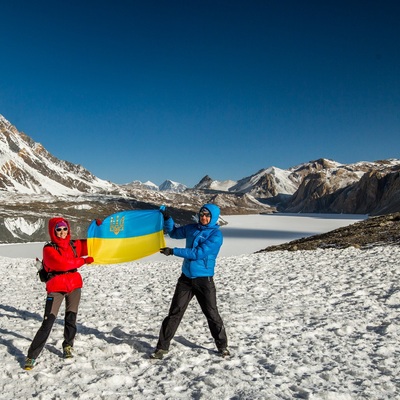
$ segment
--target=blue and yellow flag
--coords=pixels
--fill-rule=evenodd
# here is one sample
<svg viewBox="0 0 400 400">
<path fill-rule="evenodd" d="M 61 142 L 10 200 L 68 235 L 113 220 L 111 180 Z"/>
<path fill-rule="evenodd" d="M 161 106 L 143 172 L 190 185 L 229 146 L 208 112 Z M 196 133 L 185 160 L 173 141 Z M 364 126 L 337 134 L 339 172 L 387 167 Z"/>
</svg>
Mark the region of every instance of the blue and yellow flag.
<svg viewBox="0 0 400 400">
<path fill-rule="evenodd" d="M 99 227 L 94 220 L 88 228 L 87 242 L 88 246 L 88 254 L 93 257 L 96 264 L 110 264 L 126 262 L 134 260 L 151 255 L 159 251 L 160 248 L 165 247 L 165 240 L 163 232 L 163 217 L 159 210 L 132 210 L 130 211 L 124 211 L 113 214 L 105 218 Z"/>
</svg>

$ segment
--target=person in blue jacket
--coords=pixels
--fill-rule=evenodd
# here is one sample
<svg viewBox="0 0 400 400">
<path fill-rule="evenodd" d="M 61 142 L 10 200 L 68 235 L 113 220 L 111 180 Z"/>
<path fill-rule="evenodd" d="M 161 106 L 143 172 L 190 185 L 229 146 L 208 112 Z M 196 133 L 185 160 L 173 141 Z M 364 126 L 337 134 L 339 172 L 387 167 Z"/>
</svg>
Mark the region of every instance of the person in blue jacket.
<svg viewBox="0 0 400 400">
<path fill-rule="evenodd" d="M 164 216 L 164 226 L 166 231 L 171 238 L 178 239 L 186 238 L 186 248 L 171 248 L 167 247 L 160 249 L 161 253 L 167 256 L 172 255 L 183 258 L 182 273 L 178 280 L 167 317 L 163 320 L 156 349 L 149 357 L 161 360 L 169 350 L 170 343 L 175 334 L 190 301 L 195 296 L 203 312 L 207 319 L 209 328 L 216 344 L 219 354 L 224 357 L 229 356 L 227 336 L 224 325 L 217 308 L 216 289 L 213 278 L 216 259 L 223 241 L 222 234 L 217 223 L 220 213 L 219 207 L 213 204 L 204 204 L 199 211 L 199 223 L 190 224 L 180 227 L 176 227 L 173 220 L 165 210 L 160 209 Z"/>
</svg>

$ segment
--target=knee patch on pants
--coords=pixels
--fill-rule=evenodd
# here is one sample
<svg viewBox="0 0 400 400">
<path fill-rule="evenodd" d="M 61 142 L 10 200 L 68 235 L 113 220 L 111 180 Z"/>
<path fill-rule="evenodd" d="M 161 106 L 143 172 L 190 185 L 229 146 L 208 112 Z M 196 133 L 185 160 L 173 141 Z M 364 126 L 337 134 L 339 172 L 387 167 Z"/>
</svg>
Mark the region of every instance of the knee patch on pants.
<svg viewBox="0 0 400 400">
<path fill-rule="evenodd" d="M 76 325 L 77 315 L 77 313 L 69 311 L 70 312 L 66 312 L 65 317 L 65 321 L 72 325 Z"/>
<path fill-rule="evenodd" d="M 49 315 L 45 315 L 42 325 L 42 328 L 49 329 L 52 327 L 56 318 L 57 317 L 53 314 L 47 314 Z"/>
</svg>

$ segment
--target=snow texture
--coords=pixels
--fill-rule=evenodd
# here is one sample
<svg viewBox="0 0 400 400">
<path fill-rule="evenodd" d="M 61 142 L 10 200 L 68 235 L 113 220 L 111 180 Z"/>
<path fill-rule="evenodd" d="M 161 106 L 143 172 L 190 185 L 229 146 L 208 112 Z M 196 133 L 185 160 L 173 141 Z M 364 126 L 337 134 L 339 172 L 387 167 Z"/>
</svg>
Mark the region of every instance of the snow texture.
<svg viewBox="0 0 400 400">
<path fill-rule="evenodd" d="M 36 277 L 33 259 L 0 257 L 2 271 L 0 315 L 0 399 L 139 399 L 314 399 L 335 400 L 400 398 L 400 320 L 399 247 L 383 246 L 364 251 L 353 248 L 290 252 L 283 251 L 235 256 L 223 256 L 218 259 L 215 278 L 220 312 L 226 325 L 232 357 L 224 359 L 218 357 L 205 320 L 195 299 L 191 302 L 171 346 L 169 354 L 161 361 L 150 360 L 148 356 L 156 344 L 162 319 L 166 316 L 176 281 L 180 273 L 181 260 L 173 257 L 108 266 L 85 266 L 81 270 L 85 282 L 78 321 L 78 333 L 75 343 L 75 358 L 64 362 L 61 351 L 63 311 L 59 315 L 47 344 L 32 372 L 21 370 L 28 347 L 41 322 L 45 297 L 44 287 Z M 224 247 L 234 249 L 241 239 L 239 233 L 226 237 Z M 288 217 L 285 229 L 289 231 L 294 222 Z M 330 219 L 318 222 L 329 224 Z M 267 245 L 264 237 L 261 248 Z"/>
</svg>

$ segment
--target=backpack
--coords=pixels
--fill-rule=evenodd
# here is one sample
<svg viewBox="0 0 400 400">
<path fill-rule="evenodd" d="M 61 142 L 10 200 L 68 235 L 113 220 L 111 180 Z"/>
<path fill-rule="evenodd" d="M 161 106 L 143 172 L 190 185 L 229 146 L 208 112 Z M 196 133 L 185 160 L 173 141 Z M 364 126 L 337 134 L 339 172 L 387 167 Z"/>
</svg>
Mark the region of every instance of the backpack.
<svg viewBox="0 0 400 400">
<path fill-rule="evenodd" d="M 38 270 L 37 274 L 41 282 L 46 282 L 55 276 L 71 272 L 75 272 L 78 270 L 76 269 L 75 269 L 67 271 L 56 271 L 48 272 L 45 268 L 43 261 L 38 258 L 36 258 L 36 265 Z M 54 248 L 61 254 L 61 253 L 57 244 L 52 242 L 48 242 L 50 243 L 46 243 L 44 247 L 50 246 Z M 75 257 L 77 257 L 77 254 L 75 244 L 73 240 L 72 241 L 71 239 L 70 244 L 73 250 Z"/>
</svg>

